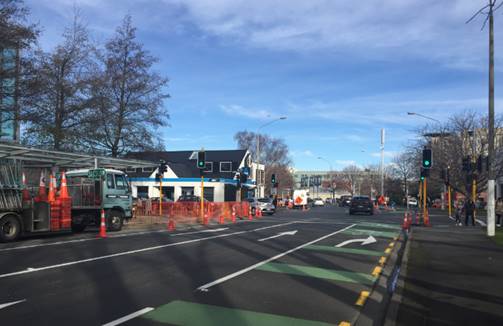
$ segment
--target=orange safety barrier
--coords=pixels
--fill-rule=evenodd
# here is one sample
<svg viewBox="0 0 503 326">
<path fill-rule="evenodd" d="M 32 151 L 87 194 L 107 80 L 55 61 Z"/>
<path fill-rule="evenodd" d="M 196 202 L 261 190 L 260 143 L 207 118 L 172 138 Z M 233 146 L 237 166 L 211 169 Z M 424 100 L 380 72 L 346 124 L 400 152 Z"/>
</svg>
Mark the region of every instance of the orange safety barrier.
<svg viewBox="0 0 503 326">
<path fill-rule="evenodd" d="M 212 224 L 234 223 L 237 218 L 245 218 L 249 217 L 250 206 L 249 202 L 211 202 L 205 203 L 203 215 L 201 218 L 201 210 L 199 202 L 162 202 L 162 216 L 168 216 L 168 221 L 172 221 L 171 225 L 174 227 L 175 224 Z M 159 202 L 151 201 L 146 200 L 138 203 L 135 208 L 135 216 L 159 216 Z"/>
</svg>

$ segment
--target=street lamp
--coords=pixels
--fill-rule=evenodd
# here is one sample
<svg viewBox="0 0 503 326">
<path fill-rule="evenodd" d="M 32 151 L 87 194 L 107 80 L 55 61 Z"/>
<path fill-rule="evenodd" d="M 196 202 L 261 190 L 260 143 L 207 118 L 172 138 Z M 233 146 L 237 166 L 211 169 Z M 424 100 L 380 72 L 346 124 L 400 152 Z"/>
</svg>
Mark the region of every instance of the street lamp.
<svg viewBox="0 0 503 326">
<path fill-rule="evenodd" d="M 438 120 L 429 116 L 428 116 L 414 112 L 407 112 L 408 115 L 413 115 L 421 117 L 427 119 L 440 123 L 442 122 Z"/>
<path fill-rule="evenodd" d="M 281 117 L 277 118 L 263 124 L 257 128 L 256 137 L 256 154 L 257 172 L 260 162 L 260 135 L 259 133 L 261 129 L 274 123 L 275 122 L 282 120 L 286 120 L 287 119 L 286 115 Z M 260 197 L 260 179 L 262 178 L 257 178 L 257 189 L 259 193 L 258 195 L 257 193 L 257 197 Z"/>
</svg>

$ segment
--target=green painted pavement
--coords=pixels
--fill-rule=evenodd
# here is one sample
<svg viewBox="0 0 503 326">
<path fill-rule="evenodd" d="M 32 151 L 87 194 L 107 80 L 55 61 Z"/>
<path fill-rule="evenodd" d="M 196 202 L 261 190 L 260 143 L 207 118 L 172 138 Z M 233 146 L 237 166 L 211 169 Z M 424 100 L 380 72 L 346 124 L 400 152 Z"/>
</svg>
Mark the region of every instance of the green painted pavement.
<svg viewBox="0 0 503 326">
<path fill-rule="evenodd" d="M 375 282 L 376 278 L 370 274 L 353 272 L 336 270 L 327 269 L 315 267 L 278 263 L 268 263 L 255 268 L 259 270 L 270 272 L 284 273 L 294 275 L 309 277 L 320 278 L 343 282 L 356 283 L 371 285 Z"/>
<path fill-rule="evenodd" d="M 368 227 L 372 227 L 390 229 L 394 229 L 399 230 L 403 227 L 401 225 L 391 224 L 376 223 L 366 222 L 360 222 L 362 223 L 358 223 L 358 226 Z"/>
<path fill-rule="evenodd" d="M 383 251 L 367 250 L 363 249 L 341 248 L 333 246 L 311 245 L 310 245 L 303 248 L 304 249 L 335 252 L 346 253 L 363 255 L 374 256 L 383 256 Z"/>
<path fill-rule="evenodd" d="M 264 325 L 287 326 L 324 326 L 333 325 L 327 323 L 300 319 L 284 316 L 223 307 L 218 306 L 194 303 L 183 301 L 173 301 L 168 304 L 161 306 L 141 317 L 160 323 L 164 323 L 174 325 L 207 325 L 211 326 L 232 325 Z"/>
<path fill-rule="evenodd" d="M 365 229 L 356 228 L 352 228 L 346 230 L 342 232 L 343 234 L 356 235 L 364 235 L 368 236 L 370 235 L 378 237 L 389 238 L 393 238 L 399 235 L 399 233 L 395 232 L 380 231 Z"/>
</svg>

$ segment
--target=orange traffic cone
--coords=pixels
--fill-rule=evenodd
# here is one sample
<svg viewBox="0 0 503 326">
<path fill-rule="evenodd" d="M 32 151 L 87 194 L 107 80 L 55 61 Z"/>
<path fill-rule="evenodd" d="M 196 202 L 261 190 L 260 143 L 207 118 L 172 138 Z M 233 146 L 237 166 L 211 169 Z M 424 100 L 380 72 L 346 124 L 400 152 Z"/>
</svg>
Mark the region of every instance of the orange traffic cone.
<svg viewBox="0 0 503 326">
<path fill-rule="evenodd" d="M 256 215 L 260 218 L 263 217 L 262 211 L 259 207 L 258 211 L 258 215 Z"/>
<path fill-rule="evenodd" d="M 208 215 L 206 212 L 203 217 L 203 225 L 208 225 L 209 221 Z"/>
<path fill-rule="evenodd" d="M 224 224 L 224 216 L 222 215 L 220 215 L 219 222 L 219 224 Z"/>
<path fill-rule="evenodd" d="M 26 178 L 24 171 L 22 174 L 22 185 L 23 183 L 22 197 L 23 201 L 30 201 L 31 199 L 31 197 L 27 187 Z"/>
<path fill-rule="evenodd" d="M 236 210 L 234 205 L 232 208 L 231 222 L 234 223 L 236 222 Z"/>
<path fill-rule="evenodd" d="M 53 203 L 56 199 L 56 191 L 55 186 L 56 181 L 55 177 L 51 174 L 50 173 L 49 180 L 49 184 L 48 201 L 49 203 Z"/>
<path fill-rule="evenodd" d="M 168 226 L 168 231 L 174 231 L 176 228 L 175 223 L 173 219 L 169 219 Z"/>
<path fill-rule="evenodd" d="M 65 172 L 62 172 L 61 175 L 61 184 L 59 196 L 59 199 L 65 199 L 70 198 L 68 191 L 67 185 L 67 181 Z"/>
<path fill-rule="evenodd" d="M 107 236 L 106 231 L 106 227 L 105 212 L 103 208 L 101 211 L 101 218 L 100 225 L 99 238 L 106 238 Z"/>
<path fill-rule="evenodd" d="M 251 221 L 253 220 L 253 217 L 251 208 L 249 208 L 248 213 L 248 220 Z"/>
<path fill-rule="evenodd" d="M 405 213 L 404 216 L 402 227 L 402 229 L 406 230 L 407 228 L 408 230 L 408 220 L 407 213 Z"/>
<path fill-rule="evenodd" d="M 43 170 L 41 173 L 39 187 L 38 197 L 40 201 L 47 201 L 46 187 L 45 182 L 45 178 Z"/>
</svg>

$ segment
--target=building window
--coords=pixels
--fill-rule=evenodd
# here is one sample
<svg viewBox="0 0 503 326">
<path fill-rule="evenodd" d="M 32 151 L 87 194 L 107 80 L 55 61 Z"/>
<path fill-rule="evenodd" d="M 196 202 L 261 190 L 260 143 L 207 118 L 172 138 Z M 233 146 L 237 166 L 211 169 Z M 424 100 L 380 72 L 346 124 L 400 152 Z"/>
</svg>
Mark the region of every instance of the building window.
<svg viewBox="0 0 503 326">
<path fill-rule="evenodd" d="M 214 188 L 212 187 L 205 187 L 204 190 L 204 199 L 208 201 L 213 202 L 214 200 Z"/>
<path fill-rule="evenodd" d="M 182 196 L 189 196 L 194 195 L 194 187 L 183 187 L 181 188 L 182 192 Z"/>
<path fill-rule="evenodd" d="M 138 186 L 137 189 L 137 197 L 140 198 L 148 198 L 148 186 Z"/>
<path fill-rule="evenodd" d="M 142 172 L 153 172 L 154 170 L 154 168 L 152 167 L 143 167 L 142 170 Z"/>
<path fill-rule="evenodd" d="M 207 172 L 209 173 L 213 172 L 213 162 L 204 162 L 206 163 L 205 168 L 203 171 L 203 172 Z"/>
<path fill-rule="evenodd" d="M 131 167 L 127 167 L 126 170 L 126 172 L 129 172 L 132 173 L 130 172 L 135 173 L 136 172 L 136 168 Z"/>
<path fill-rule="evenodd" d="M 220 162 L 220 172 L 232 172 L 232 162 Z"/>
</svg>

